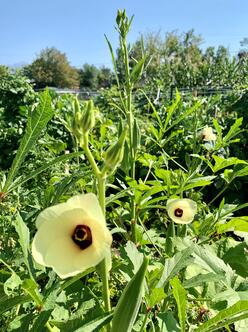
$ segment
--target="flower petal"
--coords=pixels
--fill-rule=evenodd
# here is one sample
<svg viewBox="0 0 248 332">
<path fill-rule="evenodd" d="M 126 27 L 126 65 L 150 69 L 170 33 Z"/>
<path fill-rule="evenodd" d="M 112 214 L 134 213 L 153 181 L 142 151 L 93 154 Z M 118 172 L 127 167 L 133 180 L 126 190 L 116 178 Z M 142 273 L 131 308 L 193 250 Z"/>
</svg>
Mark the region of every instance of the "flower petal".
<svg viewBox="0 0 248 332">
<path fill-rule="evenodd" d="M 47 208 L 40 213 L 37 218 L 36 223 L 36 227 L 39 228 L 44 221 L 49 220 L 53 220 L 58 218 L 61 214 L 71 208 L 65 203 L 61 203 Z"/>
<path fill-rule="evenodd" d="M 69 211 L 68 207 L 67 210 L 63 209 L 61 214 L 54 214 L 54 219 L 43 219 L 34 238 L 32 246 L 32 253 L 34 258 L 39 264 L 43 265 L 47 265 L 45 258 L 48 249 L 51 243 L 62 237 L 67 236 L 71 241 L 71 237 L 76 226 L 81 223 L 88 218 L 84 210 L 80 209 L 74 209 L 71 206 Z M 46 214 L 47 218 L 53 214 Z"/>
<path fill-rule="evenodd" d="M 105 225 L 100 224 L 96 224 L 91 220 L 86 223 L 91 228 L 92 236 L 92 244 L 86 249 L 81 251 L 81 253 L 75 257 L 75 265 L 79 268 L 80 266 L 86 269 L 92 266 L 94 266 L 101 262 L 105 258 L 109 258 L 110 254 L 110 248 L 112 241 L 112 236 L 110 232 Z M 111 264 L 109 264 L 109 268 L 111 268 Z"/>
<path fill-rule="evenodd" d="M 104 216 L 98 200 L 95 194 L 91 193 L 87 193 L 89 194 L 85 194 L 77 195 L 71 198 L 67 201 L 67 203 L 75 207 L 84 209 L 90 217 L 103 223 L 106 224 Z"/>
<path fill-rule="evenodd" d="M 57 274 L 62 278 L 66 278 L 75 275 L 84 270 L 83 268 L 76 268 L 74 262 L 74 257 L 76 257 L 80 254 L 80 250 L 70 237 L 66 236 L 61 238 L 60 238 L 53 242 L 49 247 L 46 254 L 45 259 L 47 266 L 52 267 Z"/>
</svg>

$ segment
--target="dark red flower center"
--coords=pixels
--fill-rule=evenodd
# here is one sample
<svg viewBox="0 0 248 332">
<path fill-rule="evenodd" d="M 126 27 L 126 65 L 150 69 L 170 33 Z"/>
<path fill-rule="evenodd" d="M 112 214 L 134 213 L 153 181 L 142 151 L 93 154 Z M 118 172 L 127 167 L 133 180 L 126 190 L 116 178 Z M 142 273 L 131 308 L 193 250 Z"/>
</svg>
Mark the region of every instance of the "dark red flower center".
<svg viewBox="0 0 248 332">
<path fill-rule="evenodd" d="M 74 242 L 74 243 L 78 245 L 82 250 L 88 248 L 92 243 L 92 235 L 91 230 L 88 226 L 84 225 L 80 224 L 82 225 L 77 225 L 72 235 L 72 239 Z"/>
<path fill-rule="evenodd" d="M 176 210 L 175 208 L 174 215 L 177 217 L 182 217 L 183 215 L 183 210 L 179 208 L 177 208 Z"/>
</svg>

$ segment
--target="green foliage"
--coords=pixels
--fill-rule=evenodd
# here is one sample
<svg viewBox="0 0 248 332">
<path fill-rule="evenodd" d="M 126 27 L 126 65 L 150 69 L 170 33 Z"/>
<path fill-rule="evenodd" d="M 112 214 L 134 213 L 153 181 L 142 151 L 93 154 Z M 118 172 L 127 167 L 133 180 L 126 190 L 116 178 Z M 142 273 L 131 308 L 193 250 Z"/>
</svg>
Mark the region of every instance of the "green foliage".
<svg viewBox="0 0 248 332">
<path fill-rule="evenodd" d="M 36 87 L 41 88 L 48 86 L 52 87 L 69 88 L 74 88 L 78 86 L 78 77 L 77 70 L 70 65 L 67 58 L 66 54 L 61 52 L 53 47 L 51 48 L 47 48 L 42 50 L 36 60 L 30 65 L 25 68 L 25 74 L 31 79 L 35 81 Z"/>
<path fill-rule="evenodd" d="M 192 31 L 183 36 L 168 35 L 165 44 L 157 38 L 146 39 L 133 48 L 129 47 L 126 39 L 132 20 L 127 17 L 125 11 L 119 11 L 116 21 L 120 39 L 120 57 L 115 57 L 111 44 L 107 41 L 114 65 L 117 86 L 103 92 L 96 102 L 79 100 L 70 95 L 58 96 L 47 91 L 37 95 L 21 78 L 25 98 L 9 85 L 2 90 L 0 117 L 2 138 L 0 159 L 0 323 L 4 331 L 137 331 L 141 332 L 218 331 L 231 331 L 244 332 L 248 317 L 247 252 L 248 248 L 247 185 L 247 93 L 224 96 L 186 96 L 177 90 L 173 98 L 164 97 L 156 101 L 148 94 L 163 85 L 168 88 L 172 81 L 172 76 L 167 76 L 164 83 L 159 80 L 173 72 L 178 83 L 193 87 L 210 77 L 216 85 L 221 74 L 224 80 L 218 84 L 241 82 L 239 65 L 231 63 L 225 48 L 209 49 L 204 53 L 199 50 L 199 39 Z M 47 207 L 64 202 L 76 193 L 98 192 L 102 207 L 106 207 L 106 222 L 113 236 L 111 269 L 108 277 L 106 261 L 66 280 L 61 280 L 50 267 L 39 266 L 32 258 L 30 243 L 34 237 L 36 216 Z M 189 198 L 197 203 L 197 212 L 192 223 L 185 225 L 171 221 L 166 210 L 167 201 L 172 198 Z M 200 133 L 207 126 L 212 127 L 217 140 L 205 141 Z M 6 155 L 15 156 L 12 165 L 5 164 Z M 3 69 L 4 85 L 12 76 Z M 162 45 L 165 53 L 161 66 L 155 65 L 162 55 Z M 79 133 L 82 141 L 77 137 L 79 127 L 84 129 Z M 230 74 L 235 68 L 237 78 Z M 109 296 L 112 309 L 106 303 Z M 181 61 L 186 61 L 184 69 Z M 142 85 L 142 91 L 136 88 Z M 16 94 L 20 100 L 16 103 Z"/>
</svg>

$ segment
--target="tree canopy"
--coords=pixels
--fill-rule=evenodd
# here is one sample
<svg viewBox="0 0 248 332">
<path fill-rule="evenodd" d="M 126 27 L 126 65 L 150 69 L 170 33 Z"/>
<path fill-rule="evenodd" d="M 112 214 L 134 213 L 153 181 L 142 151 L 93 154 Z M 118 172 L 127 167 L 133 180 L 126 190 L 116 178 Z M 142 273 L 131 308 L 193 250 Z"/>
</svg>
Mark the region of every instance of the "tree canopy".
<svg viewBox="0 0 248 332">
<path fill-rule="evenodd" d="M 76 69 L 70 65 L 68 60 L 66 54 L 61 52 L 53 47 L 51 48 L 47 48 L 42 50 L 39 55 L 30 66 L 27 66 L 25 70 L 26 75 L 33 80 L 38 88 L 43 88 L 46 86 L 56 87 L 63 88 L 74 88 L 78 87 L 78 73 Z"/>
</svg>

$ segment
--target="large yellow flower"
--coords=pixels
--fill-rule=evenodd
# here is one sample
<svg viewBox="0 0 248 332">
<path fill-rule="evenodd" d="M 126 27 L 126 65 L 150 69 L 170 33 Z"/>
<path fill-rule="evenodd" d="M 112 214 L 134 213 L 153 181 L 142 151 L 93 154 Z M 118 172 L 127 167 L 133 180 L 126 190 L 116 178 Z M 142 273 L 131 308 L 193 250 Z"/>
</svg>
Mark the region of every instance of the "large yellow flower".
<svg viewBox="0 0 248 332">
<path fill-rule="evenodd" d="M 192 222 L 197 211 L 197 204 L 193 200 L 184 198 L 182 199 L 169 199 L 167 202 L 167 206 L 166 206 L 169 217 L 176 223 L 183 224 L 187 224 L 191 222 Z"/>
<path fill-rule="evenodd" d="M 112 237 L 106 225 L 105 219 L 96 196 L 91 193 L 74 196 L 66 202 L 48 208 L 41 212 L 37 219 L 36 224 L 38 230 L 34 238 L 32 245 L 32 254 L 36 262 L 44 266 L 52 267 L 57 274 L 62 278 L 73 276 L 99 263 L 105 258 L 110 259 L 110 248 L 112 241 Z"/>
</svg>

